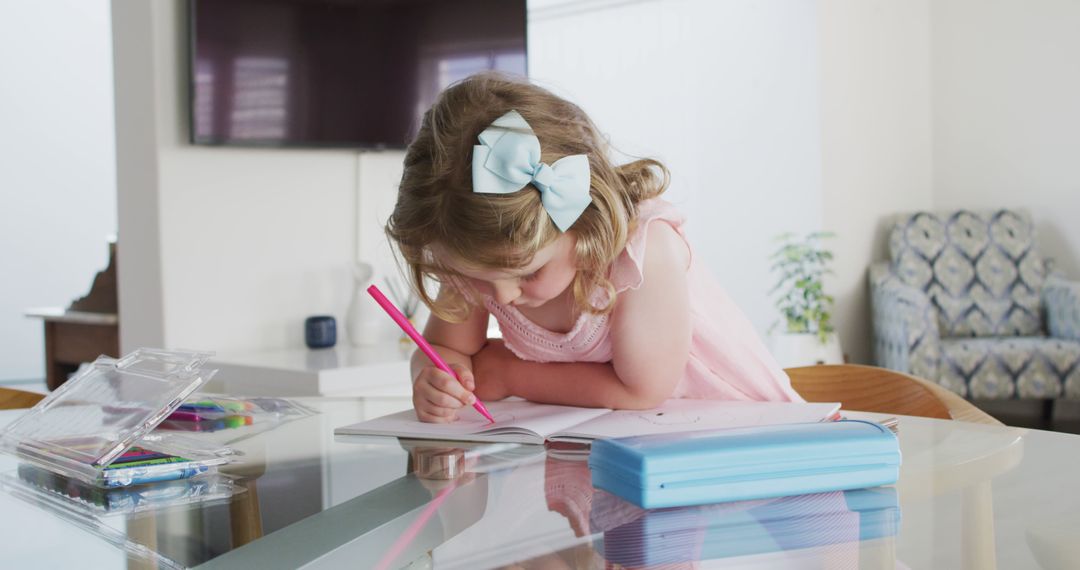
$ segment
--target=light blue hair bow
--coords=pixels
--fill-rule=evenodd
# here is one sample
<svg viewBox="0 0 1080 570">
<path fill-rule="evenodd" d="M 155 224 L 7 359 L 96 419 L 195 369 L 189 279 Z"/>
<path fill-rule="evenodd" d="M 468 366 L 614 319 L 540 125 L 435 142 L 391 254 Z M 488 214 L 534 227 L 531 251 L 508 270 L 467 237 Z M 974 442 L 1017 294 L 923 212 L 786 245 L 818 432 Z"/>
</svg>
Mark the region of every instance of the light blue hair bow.
<svg viewBox="0 0 1080 570">
<path fill-rule="evenodd" d="M 517 192 L 530 183 L 540 190 L 542 205 L 561 232 L 569 229 L 591 202 L 590 191 L 590 169 L 587 155 L 572 155 L 560 159 L 550 166 L 540 161 L 541 150 L 539 141 L 526 121 L 513 109 L 496 120 L 479 135 L 480 145 L 474 145 L 472 168 L 473 192 L 488 194 L 505 194 Z"/>
</svg>

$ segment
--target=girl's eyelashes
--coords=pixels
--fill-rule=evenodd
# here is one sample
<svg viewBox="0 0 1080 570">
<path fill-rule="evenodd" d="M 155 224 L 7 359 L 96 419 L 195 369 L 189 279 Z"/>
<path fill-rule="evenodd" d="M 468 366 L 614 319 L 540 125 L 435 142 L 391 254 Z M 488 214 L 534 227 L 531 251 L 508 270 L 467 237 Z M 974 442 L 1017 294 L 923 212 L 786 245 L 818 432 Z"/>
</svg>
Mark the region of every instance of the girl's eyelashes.
<svg viewBox="0 0 1080 570">
<path fill-rule="evenodd" d="M 534 272 L 527 275 L 522 276 L 519 278 L 523 281 L 528 282 L 535 280 L 538 276 L 539 270 Z"/>
</svg>

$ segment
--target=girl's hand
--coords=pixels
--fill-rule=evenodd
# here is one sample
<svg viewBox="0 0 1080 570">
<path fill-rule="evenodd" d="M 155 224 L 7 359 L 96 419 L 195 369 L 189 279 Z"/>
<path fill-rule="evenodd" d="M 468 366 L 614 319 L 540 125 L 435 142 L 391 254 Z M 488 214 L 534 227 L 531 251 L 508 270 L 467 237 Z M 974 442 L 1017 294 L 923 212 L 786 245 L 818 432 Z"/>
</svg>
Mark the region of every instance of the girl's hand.
<svg viewBox="0 0 1080 570">
<path fill-rule="evenodd" d="M 477 398 L 470 392 L 476 387 L 472 371 L 463 365 L 454 363 L 450 365 L 461 381 L 434 366 L 425 366 L 417 375 L 413 383 L 413 403 L 418 419 L 423 422 L 438 423 L 449 423 L 457 420 L 457 411 L 464 406 L 470 406 Z"/>
<path fill-rule="evenodd" d="M 483 401 L 494 400 L 501 400 L 511 395 L 509 388 L 504 381 L 507 373 L 506 358 L 516 359 L 516 356 L 505 347 L 503 341 L 498 339 L 489 339 L 485 346 L 473 357 L 476 379 L 475 396 Z"/>
</svg>

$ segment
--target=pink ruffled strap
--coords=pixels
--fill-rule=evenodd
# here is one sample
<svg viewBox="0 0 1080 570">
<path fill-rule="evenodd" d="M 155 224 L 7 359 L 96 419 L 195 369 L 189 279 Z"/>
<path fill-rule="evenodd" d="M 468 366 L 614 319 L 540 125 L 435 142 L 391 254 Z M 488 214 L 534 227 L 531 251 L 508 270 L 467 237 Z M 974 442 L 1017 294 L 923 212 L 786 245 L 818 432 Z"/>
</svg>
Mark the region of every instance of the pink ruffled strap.
<svg viewBox="0 0 1080 570">
<path fill-rule="evenodd" d="M 609 274 L 609 278 L 617 292 L 639 288 L 643 282 L 643 270 L 646 251 L 647 234 L 652 221 L 661 220 L 671 225 L 685 241 L 686 237 L 682 226 L 685 222 L 685 217 L 672 205 L 659 197 L 639 203 L 635 229 L 629 238 L 625 249 L 616 259 Z"/>
</svg>

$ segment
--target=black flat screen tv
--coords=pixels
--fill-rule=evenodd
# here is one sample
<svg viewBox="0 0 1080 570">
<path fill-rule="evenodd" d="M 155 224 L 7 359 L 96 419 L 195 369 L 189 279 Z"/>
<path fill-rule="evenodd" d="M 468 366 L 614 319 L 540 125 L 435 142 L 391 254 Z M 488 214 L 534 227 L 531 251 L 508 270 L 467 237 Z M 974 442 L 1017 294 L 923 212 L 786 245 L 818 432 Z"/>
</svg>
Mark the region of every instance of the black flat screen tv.
<svg viewBox="0 0 1080 570">
<path fill-rule="evenodd" d="M 526 75 L 526 0 L 190 0 L 190 134 L 193 144 L 251 146 L 403 148 L 417 131 L 420 117 L 443 87 L 479 71 L 496 70 L 519 75 Z"/>
</svg>

